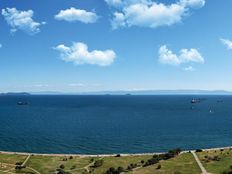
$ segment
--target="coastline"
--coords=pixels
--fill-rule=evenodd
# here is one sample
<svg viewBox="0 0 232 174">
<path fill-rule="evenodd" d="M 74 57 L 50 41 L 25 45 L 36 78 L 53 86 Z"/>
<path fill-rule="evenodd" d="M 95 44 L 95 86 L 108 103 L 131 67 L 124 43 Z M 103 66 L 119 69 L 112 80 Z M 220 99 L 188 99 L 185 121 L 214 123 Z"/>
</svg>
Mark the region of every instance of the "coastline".
<svg viewBox="0 0 232 174">
<path fill-rule="evenodd" d="M 123 157 L 132 156 L 145 156 L 147 155 L 162 154 L 167 152 L 159 152 L 141 153 L 124 153 L 106 154 L 92 154 L 94 155 L 88 154 L 56 154 L 50 153 L 52 154 L 46 153 L 38 153 L 20 152 L 2 151 L 0 151 L 0 154 L 18 155 L 24 155 L 29 156 L 27 155 L 40 156 L 65 156 L 82 157 L 80 158 L 89 157 L 114 157 L 119 154 Z M 210 148 L 202 149 L 200 150 L 206 151 L 210 151 L 224 149 L 232 149 L 232 146 L 228 146 L 224 147 L 220 147 Z M 191 150 L 185 150 L 181 151 L 181 155 L 183 153 L 189 153 L 190 151 L 194 151 L 197 149 L 193 149 Z"/>
</svg>

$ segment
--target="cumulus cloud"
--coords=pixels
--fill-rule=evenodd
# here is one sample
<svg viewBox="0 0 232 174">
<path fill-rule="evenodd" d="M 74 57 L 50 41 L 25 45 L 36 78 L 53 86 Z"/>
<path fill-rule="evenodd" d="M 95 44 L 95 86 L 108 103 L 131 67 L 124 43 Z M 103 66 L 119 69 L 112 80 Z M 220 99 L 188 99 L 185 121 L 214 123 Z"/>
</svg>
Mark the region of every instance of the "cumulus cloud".
<svg viewBox="0 0 232 174">
<path fill-rule="evenodd" d="M 228 49 L 232 49 L 232 41 L 228 39 L 225 39 L 221 38 L 220 40 L 227 48 Z"/>
<path fill-rule="evenodd" d="M 35 34 L 41 31 L 39 27 L 44 24 L 46 23 L 44 22 L 40 22 L 42 23 L 36 22 L 32 19 L 32 18 L 34 14 L 35 13 L 31 10 L 25 11 L 20 11 L 15 8 L 5 8 L 7 9 L 2 9 L 2 14 L 7 22 L 11 27 L 11 32 L 16 32 L 17 30 L 21 30 L 30 34 Z"/>
<path fill-rule="evenodd" d="M 181 0 L 175 3 L 168 5 L 150 0 L 113 0 L 105 0 L 107 4 L 113 7 L 117 10 L 113 13 L 113 19 L 111 20 L 112 24 L 112 28 L 115 29 L 122 27 L 126 27 L 135 26 L 155 28 L 161 26 L 169 26 L 182 21 L 182 18 L 189 12 L 190 8 L 202 8 L 205 4 L 205 0 Z"/>
<path fill-rule="evenodd" d="M 166 45 L 164 45 L 160 47 L 159 52 L 159 59 L 160 63 L 164 64 L 175 65 L 180 65 L 180 64 L 193 62 L 198 63 L 204 63 L 204 59 L 200 53 L 199 54 L 198 50 L 193 48 L 189 49 L 181 49 L 179 55 L 175 54 L 170 50 L 168 49 Z"/>
<path fill-rule="evenodd" d="M 97 50 L 89 51 L 87 45 L 83 43 L 79 42 L 74 42 L 73 45 L 69 47 L 62 44 L 55 47 L 55 50 L 59 51 L 61 56 L 62 60 L 69 62 L 73 62 L 73 63 L 78 65 L 81 64 L 93 64 L 101 66 L 107 66 L 111 65 L 116 57 L 116 53 L 112 50 L 103 50 L 105 51 Z"/>
<path fill-rule="evenodd" d="M 98 17 L 94 12 L 89 12 L 81 9 L 77 9 L 72 7 L 70 9 L 62 10 L 56 15 L 55 14 L 55 19 L 58 20 L 64 20 L 70 22 L 79 21 L 85 23 L 95 23 L 97 21 Z"/>
</svg>

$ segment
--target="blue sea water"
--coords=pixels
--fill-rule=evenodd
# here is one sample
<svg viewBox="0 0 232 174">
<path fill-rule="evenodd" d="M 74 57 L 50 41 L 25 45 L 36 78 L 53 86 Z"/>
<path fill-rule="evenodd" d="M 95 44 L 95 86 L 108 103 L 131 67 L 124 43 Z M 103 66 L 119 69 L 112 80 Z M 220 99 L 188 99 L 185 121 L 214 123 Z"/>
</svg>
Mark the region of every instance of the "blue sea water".
<svg viewBox="0 0 232 174">
<path fill-rule="evenodd" d="M 0 151 L 7 151 L 28 152 L 39 153 L 67 153 L 90 154 L 129 153 L 163 152 L 176 147 L 188 150 L 189 149 L 219 147 L 228 146 L 232 146 L 232 96 L 193 96 L 189 95 L 157 96 L 106 96 L 61 96 L 41 96 L 31 95 L 29 96 L 0 96 Z M 194 104 L 190 102 L 192 98 L 201 98 L 201 102 Z M 27 101 L 30 105 L 17 105 L 17 101 Z"/>
</svg>

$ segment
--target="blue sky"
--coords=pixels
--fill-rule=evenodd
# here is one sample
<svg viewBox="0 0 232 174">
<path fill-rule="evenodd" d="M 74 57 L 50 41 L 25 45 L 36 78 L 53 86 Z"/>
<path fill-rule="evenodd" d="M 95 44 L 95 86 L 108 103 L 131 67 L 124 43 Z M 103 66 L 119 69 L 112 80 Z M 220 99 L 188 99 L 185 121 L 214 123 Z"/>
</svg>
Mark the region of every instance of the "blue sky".
<svg viewBox="0 0 232 174">
<path fill-rule="evenodd" d="M 72 0 L 42 0 L 38 1 L 24 0 L 0 0 L 0 92 L 15 91 L 57 91 L 72 92 L 114 90 L 136 90 L 159 89 L 187 89 L 232 90 L 232 81 L 230 75 L 232 71 L 232 25 L 231 21 L 232 15 L 231 9 L 232 1 L 226 0 L 217 1 L 201 0 Z"/>
</svg>

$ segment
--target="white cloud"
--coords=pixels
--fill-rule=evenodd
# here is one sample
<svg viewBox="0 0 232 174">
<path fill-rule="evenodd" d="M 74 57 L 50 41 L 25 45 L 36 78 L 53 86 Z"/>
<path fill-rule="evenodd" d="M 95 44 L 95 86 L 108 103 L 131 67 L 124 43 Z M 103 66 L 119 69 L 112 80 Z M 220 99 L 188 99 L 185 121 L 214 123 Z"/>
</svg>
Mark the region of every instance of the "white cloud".
<svg viewBox="0 0 232 174">
<path fill-rule="evenodd" d="M 199 54 L 198 50 L 193 48 L 189 49 L 181 49 L 179 55 L 175 54 L 170 50 L 168 49 L 166 45 L 164 45 L 160 47 L 159 52 L 159 59 L 160 63 L 165 64 L 175 65 L 179 65 L 185 63 L 193 62 L 198 63 L 204 63 L 204 59 L 200 53 Z"/>
<path fill-rule="evenodd" d="M 226 49 L 232 49 L 232 41 L 227 39 L 222 39 L 221 37 L 220 41 L 228 48 Z"/>
<path fill-rule="evenodd" d="M 122 4 L 122 0 L 105 0 L 106 3 L 111 6 L 117 6 Z"/>
<path fill-rule="evenodd" d="M 186 67 L 182 70 L 187 71 L 195 71 L 195 69 L 191 66 L 187 66 L 189 67 Z"/>
<path fill-rule="evenodd" d="M 70 9 L 62 10 L 56 15 L 55 14 L 55 19 L 60 20 L 64 20 L 70 22 L 79 21 L 85 23 L 95 23 L 97 21 L 98 17 L 94 12 L 89 12 L 81 9 L 77 9 L 72 7 Z"/>
<path fill-rule="evenodd" d="M 192 49 L 187 50 L 189 49 L 182 49 L 180 52 L 179 58 L 181 62 L 181 63 L 190 62 L 200 63 L 204 63 L 204 59 L 198 51 L 197 49 L 191 48 Z"/>
<path fill-rule="evenodd" d="M 120 27 L 126 27 L 135 26 L 155 28 L 161 26 L 169 26 L 181 22 L 183 17 L 189 12 L 190 8 L 202 8 L 205 4 L 205 0 L 181 0 L 178 2 L 168 5 L 149 0 L 137 0 L 121 1 L 105 0 L 109 5 L 113 6 L 117 10 L 113 14 L 112 25 L 112 29 L 116 29 Z M 115 4 L 117 1 L 117 5 Z"/>
<path fill-rule="evenodd" d="M 170 50 L 168 49 L 166 45 L 164 45 L 160 47 L 159 52 L 159 59 L 160 63 L 164 64 L 179 65 L 181 63 L 179 59 L 176 54 L 175 54 Z"/>
<path fill-rule="evenodd" d="M 196 8 L 202 8 L 205 4 L 205 0 L 181 0 L 180 2 L 183 6 L 187 7 Z"/>
<path fill-rule="evenodd" d="M 7 9 L 2 9 L 2 14 L 7 22 L 11 27 L 11 32 L 16 32 L 17 30 L 21 30 L 30 34 L 35 34 L 41 31 L 39 27 L 44 24 L 44 22 L 40 23 L 39 22 L 35 22 L 32 18 L 34 14 L 35 13 L 31 10 L 25 11 L 20 11 L 15 8 L 5 8 Z"/>
<path fill-rule="evenodd" d="M 88 47 L 86 44 L 79 42 L 75 43 L 70 47 L 68 47 L 62 44 L 55 47 L 55 50 L 58 50 L 60 53 L 61 58 L 65 61 L 69 62 L 73 62 L 73 63 L 78 65 L 81 64 L 93 64 L 101 66 L 108 66 L 113 63 L 113 62 L 116 57 L 116 53 L 112 50 L 108 50 L 102 51 L 98 50 L 88 51 Z"/>
</svg>

